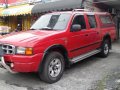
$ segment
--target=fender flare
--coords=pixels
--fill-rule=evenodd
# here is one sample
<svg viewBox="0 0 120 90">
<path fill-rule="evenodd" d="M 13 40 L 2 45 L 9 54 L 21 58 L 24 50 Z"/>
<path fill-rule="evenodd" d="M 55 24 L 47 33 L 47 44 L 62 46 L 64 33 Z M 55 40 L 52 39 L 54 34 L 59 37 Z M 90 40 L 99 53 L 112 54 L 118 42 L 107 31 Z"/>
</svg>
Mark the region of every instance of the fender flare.
<svg viewBox="0 0 120 90">
<path fill-rule="evenodd" d="M 49 46 L 44 52 L 44 54 L 42 58 L 42 60 L 38 68 L 38 72 L 39 70 L 41 74 L 42 70 L 42 68 L 45 62 L 45 58 L 48 54 L 49 52 L 53 50 L 53 52 L 55 48 L 56 50 L 57 51 L 56 47 L 57 48 L 60 48 L 57 50 L 61 49 L 62 52 L 62 49 L 64 53 L 61 52 L 63 55 L 65 59 L 65 66 L 69 67 L 70 65 L 70 63 L 68 57 L 68 53 L 66 49 L 63 45 L 57 44 L 56 44 Z"/>
</svg>

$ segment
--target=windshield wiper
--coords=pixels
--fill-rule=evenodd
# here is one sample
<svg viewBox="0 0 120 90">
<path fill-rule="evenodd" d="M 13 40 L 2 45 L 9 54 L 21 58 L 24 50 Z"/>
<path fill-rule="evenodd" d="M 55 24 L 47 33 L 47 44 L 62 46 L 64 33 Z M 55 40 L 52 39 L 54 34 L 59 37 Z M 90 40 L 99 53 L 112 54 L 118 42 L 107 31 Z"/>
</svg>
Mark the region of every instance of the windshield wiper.
<svg viewBox="0 0 120 90">
<path fill-rule="evenodd" d="M 48 27 L 44 27 L 40 29 L 44 30 L 54 30 L 52 28 Z"/>
<path fill-rule="evenodd" d="M 30 28 L 30 30 L 37 30 L 34 28 Z"/>
</svg>

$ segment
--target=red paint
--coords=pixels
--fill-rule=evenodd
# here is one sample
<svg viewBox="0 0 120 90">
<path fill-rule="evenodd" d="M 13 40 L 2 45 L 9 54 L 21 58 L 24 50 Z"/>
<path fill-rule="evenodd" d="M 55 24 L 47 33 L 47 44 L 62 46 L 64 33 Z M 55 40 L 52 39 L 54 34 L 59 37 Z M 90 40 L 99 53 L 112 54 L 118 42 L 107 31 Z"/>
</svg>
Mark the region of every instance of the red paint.
<svg viewBox="0 0 120 90">
<path fill-rule="evenodd" d="M 5 3 L 5 0 L 0 0 L 1 5 L 2 4 Z"/>
<path fill-rule="evenodd" d="M 100 47 L 102 41 L 104 36 L 107 34 L 109 34 L 111 38 L 112 42 L 115 38 L 116 40 L 116 35 L 115 28 L 114 24 L 109 25 L 111 26 L 106 25 L 106 26 L 102 24 L 99 18 L 99 15 L 108 15 L 110 14 L 102 13 L 95 13 L 91 12 L 88 14 L 94 14 L 97 22 L 97 27 L 92 29 L 91 29 L 89 24 L 87 15 L 85 15 L 89 12 L 63 12 L 66 13 L 70 13 L 71 15 L 71 17 L 68 24 L 66 29 L 62 31 L 56 31 L 38 30 L 32 30 L 24 32 L 13 34 L 11 34 L 1 39 L 0 38 L 0 42 L 10 44 L 15 46 L 28 47 L 32 47 L 34 51 L 34 55 L 30 56 L 20 55 L 5 55 L 5 61 L 14 63 L 15 66 L 14 66 L 13 70 L 19 72 L 37 72 L 42 61 L 46 50 L 51 46 L 56 45 L 62 45 L 66 49 L 68 54 L 68 58 L 70 59 L 77 56 L 93 50 Z M 75 15 L 76 14 L 84 14 L 84 16 L 86 24 L 86 30 L 75 32 L 70 32 L 71 25 L 73 20 L 73 18 Z M 77 48 L 83 47 L 85 48 L 83 48 L 79 49 Z M 84 36 L 87 34 L 88 34 L 88 36 Z M 88 46 L 88 47 L 84 47 L 86 46 Z M 78 49 L 79 50 L 74 50 L 77 49 Z M 97 44 L 94 44 L 95 43 Z"/>
<path fill-rule="evenodd" d="M 29 1 L 27 0 L 7 0 L 8 5 L 9 4 L 21 2 L 25 1 Z M 5 3 L 5 0 L 0 0 L 0 3 Z"/>
<path fill-rule="evenodd" d="M 18 2 L 26 1 L 26 0 L 8 0 L 8 4 L 11 4 L 11 3 L 18 3 Z M 29 1 L 27 0 L 27 1 Z"/>
</svg>

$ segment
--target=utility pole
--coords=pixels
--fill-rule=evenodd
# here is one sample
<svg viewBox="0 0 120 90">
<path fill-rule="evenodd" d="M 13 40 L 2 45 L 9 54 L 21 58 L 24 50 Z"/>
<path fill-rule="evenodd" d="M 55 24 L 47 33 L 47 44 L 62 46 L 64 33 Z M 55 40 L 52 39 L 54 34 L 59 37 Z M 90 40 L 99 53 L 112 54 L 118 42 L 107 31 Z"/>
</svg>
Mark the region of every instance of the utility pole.
<svg viewBox="0 0 120 90">
<path fill-rule="evenodd" d="M 81 5 L 81 9 L 84 9 L 84 4 L 85 0 L 82 0 Z"/>
</svg>

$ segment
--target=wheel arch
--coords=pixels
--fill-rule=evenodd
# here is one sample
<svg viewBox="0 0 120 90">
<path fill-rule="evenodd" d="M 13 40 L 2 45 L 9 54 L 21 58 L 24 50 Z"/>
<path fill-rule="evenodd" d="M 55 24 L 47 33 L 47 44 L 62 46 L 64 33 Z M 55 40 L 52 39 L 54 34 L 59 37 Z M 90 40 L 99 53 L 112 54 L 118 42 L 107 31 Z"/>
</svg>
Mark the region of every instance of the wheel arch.
<svg viewBox="0 0 120 90">
<path fill-rule="evenodd" d="M 55 44 L 57 45 L 53 45 L 47 48 L 44 52 L 43 59 L 42 57 L 42 62 L 41 62 L 39 67 L 39 71 L 42 72 L 42 68 L 45 62 L 45 59 L 48 54 L 53 51 L 57 51 L 63 55 L 65 62 L 65 66 L 68 67 L 69 67 L 70 63 L 68 57 L 68 52 L 64 46 L 59 44 Z"/>
<path fill-rule="evenodd" d="M 108 33 L 103 37 L 103 41 L 107 39 L 109 40 L 110 46 L 110 50 L 112 48 L 112 44 L 111 37 L 109 33 Z"/>
</svg>

